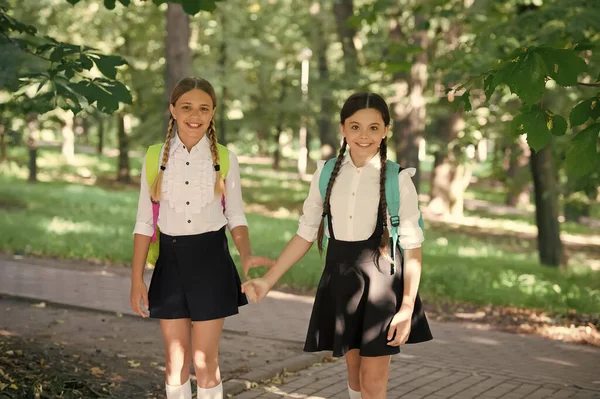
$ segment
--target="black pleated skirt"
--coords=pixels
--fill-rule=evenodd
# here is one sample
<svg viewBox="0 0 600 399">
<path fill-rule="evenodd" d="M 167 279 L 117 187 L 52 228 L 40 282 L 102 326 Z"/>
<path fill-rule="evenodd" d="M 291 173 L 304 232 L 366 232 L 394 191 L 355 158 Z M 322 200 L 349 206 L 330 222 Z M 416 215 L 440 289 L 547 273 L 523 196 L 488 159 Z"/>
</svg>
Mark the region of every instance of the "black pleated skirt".
<svg viewBox="0 0 600 399">
<path fill-rule="evenodd" d="M 163 319 L 189 318 L 193 321 L 201 321 L 219 319 L 239 313 L 238 307 L 248 304 L 246 296 L 241 292 L 241 280 L 229 251 L 224 227 L 219 230 L 196 235 L 178 236 L 160 235 L 160 251 L 148 292 L 150 318 Z"/>
<path fill-rule="evenodd" d="M 402 262 L 395 275 L 390 275 L 390 263 L 380 257 L 376 263 L 375 258 L 380 238 L 374 237 L 364 241 L 349 242 L 330 239 L 327 251 L 326 263 L 316 295 L 304 349 L 308 352 L 325 351 L 333 351 L 333 356 L 342 357 L 350 350 L 359 348 L 361 356 L 371 357 L 395 354 L 400 353 L 400 348 L 387 345 L 387 333 L 393 317 L 400 308 L 403 296 L 404 284 L 402 272 Z M 412 316 L 411 330 L 407 343 L 418 343 L 432 340 L 432 336 L 419 295 L 417 295 Z"/>
</svg>

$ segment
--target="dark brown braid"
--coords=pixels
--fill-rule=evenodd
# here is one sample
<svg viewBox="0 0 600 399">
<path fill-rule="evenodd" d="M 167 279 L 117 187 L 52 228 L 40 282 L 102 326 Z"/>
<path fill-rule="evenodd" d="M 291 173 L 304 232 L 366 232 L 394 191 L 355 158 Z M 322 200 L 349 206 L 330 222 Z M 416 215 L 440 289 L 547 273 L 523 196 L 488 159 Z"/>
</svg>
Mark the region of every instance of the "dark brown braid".
<svg viewBox="0 0 600 399">
<path fill-rule="evenodd" d="M 318 232 L 317 240 L 318 248 L 320 255 L 322 255 L 323 249 L 322 243 L 324 235 L 324 216 L 330 214 L 330 198 L 332 190 L 333 185 L 341 167 L 347 145 L 345 138 L 338 154 L 338 156 L 327 187 L 325 198 L 323 202 L 323 210 L 322 217 Z"/>
<path fill-rule="evenodd" d="M 214 117 L 212 118 L 207 132 L 208 137 L 210 141 L 210 146 L 213 162 L 214 167 L 216 172 L 216 180 L 214 189 L 215 195 L 219 196 L 225 193 L 225 189 L 224 180 L 220 171 L 220 165 L 219 154 L 217 144 L 217 140 Z"/>
<path fill-rule="evenodd" d="M 387 253 L 387 249 L 390 237 L 387 222 L 387 208 L 385 184 L 386 178 L 387 150 L 387 137 L 381 141 L 379 153 L 380 153 L 381 170 L 380 173 L 380 194 L 379 211 L 383 217 L 383 231 L 379 247 L 379 251 L 383 257 L 390 257 Z"/>
<path fill-rule="evenodd" d="M 173 132 L 174 128 L 175 120 L 172 115 L 170 115 L 168 131 L 163 149 L 161 164 L 160 168 L 151 188 L 151 198 L 153 202 L 159 202 L 161 198 L 162 184 L 163 177 L 166 166 L 169 159 L 170 148 L 170 144 L 173 137 Z"/>
</svg>

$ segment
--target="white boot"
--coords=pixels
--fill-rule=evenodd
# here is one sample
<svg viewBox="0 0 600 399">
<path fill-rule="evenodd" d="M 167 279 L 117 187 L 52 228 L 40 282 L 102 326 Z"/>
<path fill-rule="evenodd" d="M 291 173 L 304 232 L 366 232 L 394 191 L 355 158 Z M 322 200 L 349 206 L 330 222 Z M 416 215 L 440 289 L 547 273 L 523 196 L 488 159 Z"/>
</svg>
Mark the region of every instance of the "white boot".
<svg viewBox="0 0 600 399">
<path fill-rule="evenodd" d="M 218 385 L 212 388 L 201 388 L 199 385 L 197 388 L 197 393 L 198 391 L 197 398 L 200 399 L 223 399 L 223 386 L 221 381 Z"/>
<path fill-rule="evenodd" d="M 167 399 L 192 399 L 192 394 L 190 381 L 189 379 L 182 385 L 176 386 L 172 386 L 165 383 L 166 389 Z"/>
<path fill-rule="evenodd" d="M 361 399 L 361 392 L 359 391 L 355 391 L 350 388 L 349 384 L 348 383 L 348 388 L 349 398 L 352 399 Z"/>
</svg>

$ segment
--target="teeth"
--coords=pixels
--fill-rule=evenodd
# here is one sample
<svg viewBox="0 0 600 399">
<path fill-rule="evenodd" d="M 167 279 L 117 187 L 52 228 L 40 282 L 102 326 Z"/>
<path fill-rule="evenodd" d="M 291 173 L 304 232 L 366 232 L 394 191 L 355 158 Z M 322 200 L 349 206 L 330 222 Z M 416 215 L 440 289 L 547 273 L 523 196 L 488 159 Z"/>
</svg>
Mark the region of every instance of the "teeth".
<svg viewBox="0 0 600 399">
<path fill-rule="evenodd" d="M 194 124 L 188 123 L 189 126 L 193 128 L 199 127 L 201 125 L 197 124 Z"/>
<path fill-rule="evenodd" d="M 357 142 L 358 146 L 363 147 L 368 147 L 372 144 L 362 144 L 358 143 Z"/>
</svg>

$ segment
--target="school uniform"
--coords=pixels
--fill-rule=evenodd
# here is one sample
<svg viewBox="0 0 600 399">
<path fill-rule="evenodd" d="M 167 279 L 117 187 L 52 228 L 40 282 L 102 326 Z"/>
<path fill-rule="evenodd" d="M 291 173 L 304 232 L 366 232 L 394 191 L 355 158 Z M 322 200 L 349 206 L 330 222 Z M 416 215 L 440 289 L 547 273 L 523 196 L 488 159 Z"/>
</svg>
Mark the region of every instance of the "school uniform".
<svg viewBox="0 0 600 399">
<path fill-rule="evenodd" d="M 390 262 L 379 255 L 379 245 L 383 230 L 384 217 L 388 219 L 387 225 L 391 226 L 387 212 L 380 212 L 380 158 L 377 154 L 369 163 L 360 168 L 355 166 L 348 151 L 344 158 L 330 195 L 330 211 L 325 233 L 328 237 L 326 264 L 317 291 L 307 334 L 304 352 L 332 351 L 334 357 L 344 356 L 350 349 L 360 349 L 360 356 L 380 356 L 400 353 L 400 348 L 387 345 L 387 332 L 392 319 L 400 308 L 404 291 L 403 261 L 398 262 L 396 274 L 390 275 Z M 423 232 L 418 223 L 420 216 L 417 193 L 411 178 L 415 172 L 414 168 L 402 169 L 398 176 L 400 193 L 399 226 L 399 246 L 405 250 L 422 247 Z M 319 189 L 319 180 L 322 168 L 321 163 L 313 177 L 308 197 L 304 204 L 297 234 L 309 242 L 315 242 L 323 211 L 323 201 Z M 408 344 L 431 340 L 432 336 L 419 295 L 416 296 Z"/>
<path fill-rule="evenodd" d="M 189 318 L 193 321 L 213 320 L 237 314 L 239 306 L 247 305 L 247 298 L 241 291 L 241 280 L 230 254 L 225 229 L 231 230 L 239 226 L 247 226 L 241 194 L 239 165 L 236 156 L 229 150 L 229 171 L 225 180 L 226 194 L 224 205 L 221 197 L 214 194 L 216 177 L 208 137 L 203 137 L 189 152 L 176 134 L 171 141 L 169 156 L 163 178 L 159 214 L 157 224 L 160 229 L 160 249 L 148 293 L 150 318 L 163 319 Z M 135 227 L 133 233 L 151 236 L 154 232 L 150 194 L 144 164 L 142 168 L 141 188 Z"/>
</svg>

